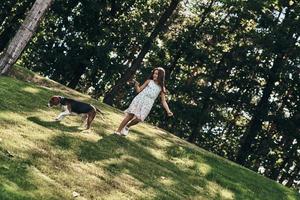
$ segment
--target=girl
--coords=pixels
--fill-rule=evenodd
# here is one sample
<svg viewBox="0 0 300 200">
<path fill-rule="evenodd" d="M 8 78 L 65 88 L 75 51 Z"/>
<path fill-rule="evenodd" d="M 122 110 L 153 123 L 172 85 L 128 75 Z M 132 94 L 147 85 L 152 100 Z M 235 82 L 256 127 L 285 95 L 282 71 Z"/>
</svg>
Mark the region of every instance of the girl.
<svg viewBox="0 0 300 200">
<path fill-rule="evenodd" d="M 119 128 L 114 133 L 118 135 L 127 135 L 130 127 L 137 124 L 145 119 L 148 115 L 155 101 L 160 93 L 162 104 L 166 111 L 169 117 L 174 115 L 170 110 L 165 97 L 166 92 L 165 83 L 165 71 L 162 67 L 158 67 L 153 70 L 149 78 L 145 82 L 141 87 L 138 82 L 134 80 L 135 84 L 135 88 L 138 94 L 133 100 L 128 108 L 124 112 L 127 114 L 119 126 Z"/>
</svg>

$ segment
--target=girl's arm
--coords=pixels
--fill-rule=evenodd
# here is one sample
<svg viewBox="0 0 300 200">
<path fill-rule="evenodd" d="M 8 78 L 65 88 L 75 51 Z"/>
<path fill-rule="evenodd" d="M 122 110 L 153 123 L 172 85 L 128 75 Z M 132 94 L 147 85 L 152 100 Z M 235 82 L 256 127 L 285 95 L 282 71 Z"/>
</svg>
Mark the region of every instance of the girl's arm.
<svg viewBox="0 0 300 200">
<path fill-rule="evenodd" d="M 169 108 L 169 107 L 166 101 L 165 93 L 163 92 L 161 92 L 161 100 L 162 104 L 166 111 L 168 115 L 169 116 L 173 116 L 173 114 Z"/>
<path fill-rule="evenodd" d="M 135 81 L 134 80 L 135 84 L 135 89 L 137 93 L 139 93 L 149 84 L 150 80 L 146 80 L 144 84 L 141 86 L 139 86 L 139 82 Z"/>
</svg>

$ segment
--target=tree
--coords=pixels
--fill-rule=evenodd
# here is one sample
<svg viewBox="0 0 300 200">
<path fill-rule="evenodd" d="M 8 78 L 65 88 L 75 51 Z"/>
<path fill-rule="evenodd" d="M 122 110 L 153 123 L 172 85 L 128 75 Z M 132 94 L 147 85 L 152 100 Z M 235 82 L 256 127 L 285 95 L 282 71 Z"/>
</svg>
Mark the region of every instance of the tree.
<svg viewBox="0 0 300 200">
<path fill-rule="evenodd" d="M 5 48 L 9 42 L 10 40 L 15 34 L 19 27 L 21 23 L 21 18 L 22 20 L 26 17 L 26 12 L 30 9 L 33 3 L 34 3 L 33 0 L 26 0 L 19 3 L 14 5 L 9 9 L 10 13 L 6 13 L 5 12 L 6 16 L 3 21 L 2 26 L 0 29 L 0 52 L 2 52 Z M 1 8 L 4 9 L 8 9 L 6 8 Z"/>
<path fill-rule="evenodd" d="M 274 28 L 275 33 L 270 32 L 276 36 L 277 36 L 272 47 L 271 51 L 273 51 L 275 55 L 272 68 L 268 70 L 268 77 L 266 80 L 266 84 L 263 90 L 262 96 L 258 103 L 254 112 L 251 120 L 249 123 L 249 127 L 247 132 L 243 136 L 241 140 L 241 145 L 237 157 L 236 161 L 240 164 L 245 164 L 248 157 L 253 151 L 251 146 L 255 142 L 255 138 L 261 130 L 263 121 L 266 117 L 269 110 L 269 99 L 273 90 L 274 84 L 278 80 L 280 73 L 281 68 L 288 64 L 287 63 L 288 58 L 291 51 L 294 51 L 298 38 L 294 38 L 295 30 L 290 28 L 289 23 L 293 23 L 293 20 L 297 21 L 296 15 L 294 15 L 295 10 L 293 9 L 293 5 L 289 5 L 285 14 L 285 17 L 282 22 L 278 27 L 279 28 Z M 267 35 L 271 38 L 273 35 Z"/>
<path fill-rule="evenodd" d="M 5 74 L 8 70 L 16 61 L 19 57 L 29 41 L 34 33 L 39 23 L 48 7 L 51 5 L 52 0 L 36 0 L 21 26 L 12 40 L 9 44 L 8 47 L 0 61 L 0 73 L 1 75 Z"/>
<path fill-rule="evenodd" d="M 136 59 L 135 58 L 131 64 L 131 67 L 123 74 L 121 78 L 116 81 L 115 85 L 111 88 L 109 92 L 107 92 L 105 96 L 103 101 L 108 104 L 111 105 L 113 104 L 113 99 L 116 95 L 120 89 L 127 81 L 131 79 L 137 70 L 139 69 L 143 59 L 151 47 L 152 44 L 154 40 L 160 32 L 164 29 L 166 21 L 169 19 L 173 12 L 176 8 L 180 1 L 181 0 L 172 0 L 169 6 L 163 14 L 154 28 L 149 37 L 145 42 L 141 50 Z"/>
</svg>

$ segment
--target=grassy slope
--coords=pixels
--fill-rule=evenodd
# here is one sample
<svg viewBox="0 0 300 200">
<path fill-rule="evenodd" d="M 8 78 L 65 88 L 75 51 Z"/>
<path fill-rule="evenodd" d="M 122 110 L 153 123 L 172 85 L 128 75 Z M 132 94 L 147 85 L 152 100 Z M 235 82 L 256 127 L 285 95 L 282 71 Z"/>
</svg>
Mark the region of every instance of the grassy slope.
<svg viewBox="0 0 300 200">
<path fill-rule="evenodd" d="M 144 123 L 134 127 L 129 136 L 125 138 L 116 136 L 111 134 L 122 118 L 122 112 L 92 100 L 84 95 L 38 76 L 26 70 L 18 69 L 17 77 L 29 80 L 34 83 L 26 82 L 7 77 L 0 77 L 0 199 L 73 199 L 73 191 L 80 195 L 75 199 L 237 199 L 268 199 L 273 200 L 300 199 L 297 193 L 277 183 L 184 141 L 164 131 Z M 60 123 L 53 122 L 53 118 L 59 113 L 59 109 L 50 109 L 45 106 L 49 97 L 57 94 L 72 97 L 95 104 L 106 113 L 104 121 L 98 115 L 90 131 L 83 131 L 79 126 L 81 117 L 75 116 L 70 116 Z"/>
</svg>

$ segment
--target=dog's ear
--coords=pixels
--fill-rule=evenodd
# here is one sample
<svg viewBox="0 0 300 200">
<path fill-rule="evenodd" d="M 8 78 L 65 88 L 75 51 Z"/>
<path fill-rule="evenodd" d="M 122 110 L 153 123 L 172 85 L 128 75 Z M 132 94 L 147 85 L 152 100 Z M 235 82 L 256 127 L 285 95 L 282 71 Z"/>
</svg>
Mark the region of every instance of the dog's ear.
<svg viewBox="0 0 300 200">
<path fill-rule="evenodd" d="M 56 106 L 57 105 L 60 103 L 60 99 L 62 99 L 58 96 L 55 96 L 54 101 Z"/>
<path fill-rule="evenodd" d="M 60 102 L 60 97 L 58 96 L 54 96 L 52 97 L 51 97 L 49 102 L 51 106 L 56 105 L 58 105 Z"/>
</svg>

